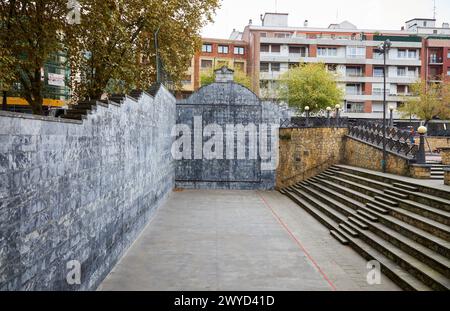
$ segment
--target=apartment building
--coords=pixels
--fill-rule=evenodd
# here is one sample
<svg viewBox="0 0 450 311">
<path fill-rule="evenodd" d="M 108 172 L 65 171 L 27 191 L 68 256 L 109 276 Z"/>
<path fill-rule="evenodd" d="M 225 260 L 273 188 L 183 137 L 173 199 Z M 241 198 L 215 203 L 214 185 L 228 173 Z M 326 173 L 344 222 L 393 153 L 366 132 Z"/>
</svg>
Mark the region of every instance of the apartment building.
<svg viewBox="0 0 450 311">
<path fill-rule="evenodd" d="M 243 40 L 250 43 L 249 67 L 254 83 L 254 88 L 259 90 L 261 96 L 270 98 L 276 95 L 275 91 L 279 77 L 291 67 L 296 66 L 300 63 L 315 63 L 320 62 L 326 64 L 328 70 L 334 73 L 345 95 L 342 105 L 345 114 L 361 116 L 365 114 L 372 116 L 379 116 L 383 109 L 383 55 L 376 53 L 376 48 L 387 39 L 391 39 L 392 47 L 387 56 L 387 73 L 388 105 L 398 107 L 409 93 L 409 86 L 422 76 L 422 37 L 418 36 L 413 32 L 399 31 L 381 31 L 361 30 L 349 22 L 331 25 L 325 29 L 308 27 L 306 20 L 303 27 L 288 27 L 288 14 L 268 13 L 262 19 L 262 25 L 249 25 L 244 29 Z"/>
<path fill-rule="evenodd" d="M 212 70 L 225 66 L 236 71 L 241 71 L 247 73 L 248 44 L 241 40 L 241 33 L 234 31 L 231 36 L 233 39 L 226 40 L 220 39 L 203 38 L 202 41 L 203 41 L 201 51 L 197 52 L 192 59 L 191 64 L 186 74 L 186 77 L 183 82 L 183 95 L 184 97 L 201 87 L 201 76 L 203 72 L 209 72 Z"/>
<path fill-rule="evenodd" d="M 335 73 L 338 84 L 343 90 L 345 95 L 342 104 L 345 115 L 357 117 L 381 117 L 383 109 L 383 56 L 375 51 L 387 38 L 393 43 L 387 58 L 387 98 L 388 106 L 398 107 L 402 105 L 406 97 L 411 95 L 410 86 L 420 79 L 426 79 L 430 82 L 437 82 L 450 78 L 450 32 L 447 36 L 447 23 L 441 28 L 435 27 L 435 20 L 417 18 L 406 22 L 402 30 L 369 30 L 359 29 L 348 21 L 337 24 L 332 24 L 327 28 L 314 28 L 308 26 L 307 20 L 302 27 L 290 27 L 288 23 L 289 14 L 279 13 L 266 13 L 261 19 L 261 25 L 254 25 L 251 20 L 242 33 L 234 30 L 229 40 L 203 39 L 203 48 L 193 59 L 192 89 L 197 90 L 200 86 L 200 73 L 204 70 L 226 64 L 231 68 L 244 66 L 246 73 L 251 76 L 254 90 L 263 98 L 276 98 L 277 84 L 281 75 L 301 63 L 324 63 L 329 71 Z M 235 47 L 242 47 L 243 54 L 230 53 L 235 51 Z"/>
</svg>

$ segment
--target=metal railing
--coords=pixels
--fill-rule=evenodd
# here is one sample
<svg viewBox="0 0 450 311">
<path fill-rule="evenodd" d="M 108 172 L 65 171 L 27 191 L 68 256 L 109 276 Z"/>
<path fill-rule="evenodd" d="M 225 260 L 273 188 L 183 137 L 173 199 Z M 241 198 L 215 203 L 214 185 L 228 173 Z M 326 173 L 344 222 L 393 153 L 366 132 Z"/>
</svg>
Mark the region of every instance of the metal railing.
<svg viewBox="0 0 450 311">
<path fill-rule="evenodd" d="M 349 119 L 346 117 L 333 118 L 321 117 L 294 117 L 287 119 L 282 119 L 280 124 L 280 128 L 317 128 L 324 127 L 322 128 L 330 127 L 345 128 L 349 126 Z"/>
<path fill-rule="evenodd" d="M 387 127 L 386 130 L 386 150 L 411 159 L 415 159 L 419 150 L 417 145 L 413 143 L 414 141 L 414 137 L 409 131 L 401 130 L 397 128 Z M 382 148 L 383 144 L 383 126 L 382 122 L 371 122 L 359 120 L 354 123 L 349 125 L 349 136 L 364 141 Z"/>
</svg>

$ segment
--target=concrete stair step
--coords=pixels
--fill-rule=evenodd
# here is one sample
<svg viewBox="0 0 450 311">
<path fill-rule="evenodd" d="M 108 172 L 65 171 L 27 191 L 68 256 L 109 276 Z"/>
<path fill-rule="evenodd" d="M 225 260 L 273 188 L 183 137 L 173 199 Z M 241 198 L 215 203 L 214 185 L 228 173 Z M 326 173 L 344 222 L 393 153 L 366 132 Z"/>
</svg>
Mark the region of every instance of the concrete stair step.
<svg viewBox="0 0 450 311">
<path fill-rule="evenodd" d="M 428 206 L 428 205 L 420 203 L 410 200 L 403 200 L 399 203 L 399 207 L 415 213 L 419 215 L 441 223 L 448 226 L 450 225 L 450 212 L 444 211 L 443 210 Z"/>
<path fill-rule="evenodd" d="M 335 200 L 355 210 L 366 207 L 365 206 L 365 204 L 341 193 L 342 192 L 337 192 L 321 183 L 317 182 L 312 182 L 310 183 L 311 187 L 312 187 L 320 192 L 325 194 L 329 197 L 331 197 Z"/>
<path fill-rule="evenodd" d="M 390 213 L 389 210 L 383 208 L 372 203 L 367 203 L 367 208 L 371 210 L 369 211 L 373 211 L 386 215 Z"/>
<path fill-rule="evenodd" d="M 432 197 L 445 200 L 450 203 L 450 190 L 441 189 L 437 189 L 432 185 L 427 185 L 422 182 L 424 181 L 417 181 L 417 182 L 413 179 L 404 177 L 365 169 L 361 168 L 338 164 L 333 166 L 338 168 L 345 172 L 380 181 L 392 184 L 401 184 L 411 186 L 417 188 L 421 192 L 414 192 L 419 196 L 424 194 L 428 194 L 431 198 Z M 426 204 L 426 202 L 421 202 Z"/>
<path fill-rule="evenodd" d="M 378 223 L 385 227 L 389 228 L 393 231 L 412 240 L 429 249 L 445 257 L 450 258 L 450 242 L 447 241 L 415 226 L 401 220 L 391 215 L 384 215 L 375 211 L 370 212 L 378 218 Z M 377 223 L 370 222 L 366 220 L 363 220 L 366 225 L 371 226 L 375 226 Z"/>
<path fill-rule="evenodd" d="M 342 234 L 349 240 L 349 245 L 364 258 L 368 261 L 375 260 L 380 263 L 383 273 L 386 275 L 403 289 L 410 291 L 429 291 L 432 289 L 427 286 L 419 280 L 410 274 L 404 269 L 380 252 L 375 249 L 364 241 L 360 239 L 354 239 L 345 233 Z"/>
<path fill-rule="evenodd" d="M 369 230 L 381 238 L 399 248 L 435 269 L 450 278 L 450 259 L 443 255 L 419 243 L 415 240 L 398 232 L 382 223 L 374 223 L 366 222 L 369 228 Z"/>
<path fill-rule="evenodd" d="M 312 197 L 316 198 L 328 206 L 330 206 L 337 210 L 342 214 L 346 216 L 353 215 L 355 212 L 355 210 L 322 193 L 316 190 L 312 187 L 307 187 L 303 186 L 302 189 L 310 194 L 311 194 Z"/>
<path fill-rule="evenodd" d="M 391 200 L 383 196 L 376 196 L 373 198 L 377 201 L 389 206 L 396 207 L 400 204 L 397 201 Z"/>
<path fill-rule="evenodd" d="M 358 228 L 359 237 L 374 248 L 385 255 L 420 280 L 430 287 L 436 290 L 450 290 L 450 278 L 433 269 L 413 256 L 390 243 L 373 232 L 360 230 Z"/>
<path fill-rule="evenodd" d="M 332 208 L 320 201 L 316 198 L 314 198 L 307 192 L 301 189 L 295 188 L 290 189 L 290 190 L 309 204 L 313 206 L 317 209 L 319 210 L 337 223 L 339 223 L 345 221 L 346 217 L 346 216 Z"/>
<path fill-rule="evenodd" d="M 351 235 L 351 236 L 356 238 L 359 235 L 358 232 L 353 229 L 351 225 L 347 220 L 346 222 L 342 223 L 339 224 L 339 226 L 342 230 Z"/>
<path fill-rule="evenodd" d="M 348 245 L 349 243 L 349 242 L 342 234 L 340 230 L 330 230 L 330 234 L 337 240 L 342 244 L 344 245 Z"/>
<path fill-rule="evenodd" d="M 325 186 L 332 189 L 336 192 L 342 194 L 340 195 L 345 195 L 354 199 L 355 200 L 365 204 L 365 203 L 369 202 L 373 200 L 373 197 L 346 187 L 327 180 L 321 179 L 316 179 L 314 180 Z"/>
<path fill-rule="evenodd" d="M 362 209 L 358 209 L 360 210 L 357 210 L 357 213 L 362 216 L 373 222 L 377 222 L 378 220 L 378 218 L 369 213 Z"/>
<path fill-rule="evenodd" d="M 354 174 L 348 173 L 341 171 L 334 171 L 336 172 L 335 176 L 341 177 L 348 180 L 363 184 L 363 185 L 378 189 L 379 190 L 384 190 L 385 188 L 390 186 L 390 184 L 389 184 L 360 176 Z"/>
<path fill-rule="evenodd" d="M 398 188 L 410 191 L 418 191 L 420 190 L 416 187 L 400 183 L 393 183 L 393 186 L 396 188 Z"/>
<path fill-rule="evenodd" d="M 324 213 L 316 208 L 301 197 L 296 194 L 292 191 L 287 188 L 285 190 L 286 195 L 298 205 L 305 210 L 312 216 L 328 229 L 331 230 L 336 230 L 337 228 L 336 222 Z"/>
<path fill-rule="evenodd" d="M 383 192 L 372 187 L 364 186 L 363 184 L 350 181 L 346 179 L 335 176 L 330 177 L 333 181 L 338 183 L 348 188 L 350 188 L 359 192 L 362 192 L 367 195 L 373 196 L 377 195 L 381 195 Z"/>
<path fill-rule="evenodd" d="M 385 193 L 391 196 L 392 197 L 399 197 L 397 198 L 404 200 L 402 199 L 407 199 L 410 197 L 406 194 L 402 194 L 404 193 L 397 192 L 393 190 L 385 189 L 384 192 Z"/>
<path fill-rule="evenodd" d="M 444 211 L 450 212 L 450 200 L 448 200 L 428 194 L 420 192 L 414 191 L 415 192 L 411 191 L 407 194 L 409 194 L 409 199 L 413 201 L 427 205 L 434 208 L 440 209 Z"/>
<path fill-rule="evenodd" d="M 355 217 L 350 217 L 348 218 L 350 222 L 354 224 L 360 228 L 364 230 L 368 230 L 368 226 L 363 222 L 359 219 Z"/>
</svg>

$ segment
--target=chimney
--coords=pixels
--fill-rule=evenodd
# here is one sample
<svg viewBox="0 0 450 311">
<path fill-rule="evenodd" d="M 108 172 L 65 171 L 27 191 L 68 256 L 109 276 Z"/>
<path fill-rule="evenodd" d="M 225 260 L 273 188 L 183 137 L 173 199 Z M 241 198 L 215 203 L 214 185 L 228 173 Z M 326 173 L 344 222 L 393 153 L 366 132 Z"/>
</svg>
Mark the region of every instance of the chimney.
<svg viewBox="0 0 450 311">
<path fill-rule="evenodd" d="M 401 28 L 401 31 L 404 31 L 405 29 L 405 27 L 403 25 Z"/>
<path fill-rule="evenodd" d="M 252 25 L 252 19 L 249 20 L 249 25 Z"/>
<path fill-rule="evenodd" d="M 450 27 L 449 23 L 443 23 L 442 26 L 442 28 L 446 28 L 446 29 L 450 28 Z"/>
<path fill-rule="evenodd" d="M 308 20 L 305 20 L 304 23 L 304 27 L 308 27 Z"/>
</svg>

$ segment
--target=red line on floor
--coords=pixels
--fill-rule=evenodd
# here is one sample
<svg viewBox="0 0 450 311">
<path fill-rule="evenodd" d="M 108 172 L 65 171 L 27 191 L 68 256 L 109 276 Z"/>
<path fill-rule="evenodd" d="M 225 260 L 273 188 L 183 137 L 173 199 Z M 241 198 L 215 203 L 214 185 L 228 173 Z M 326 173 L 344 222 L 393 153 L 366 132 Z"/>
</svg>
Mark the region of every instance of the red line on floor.
<svg viewBox="0 0 450 311">
<path fill-rule="evenodd" d="M 329 284 L 333 291 L 337 290 L 333 283 L 332 282 L 323 271 L 314 259 L 309 253 L 300 241 L 292 232 L 289 228 L 282 220 L 271 206 L 262 195 L 259 191 L 258 194 L 264 203 L 270 210 L 273 216 L 288 233 L 291 237 L 305 254 L 306 254 L 307 257 L 327 282 Z"/>
</svg>

